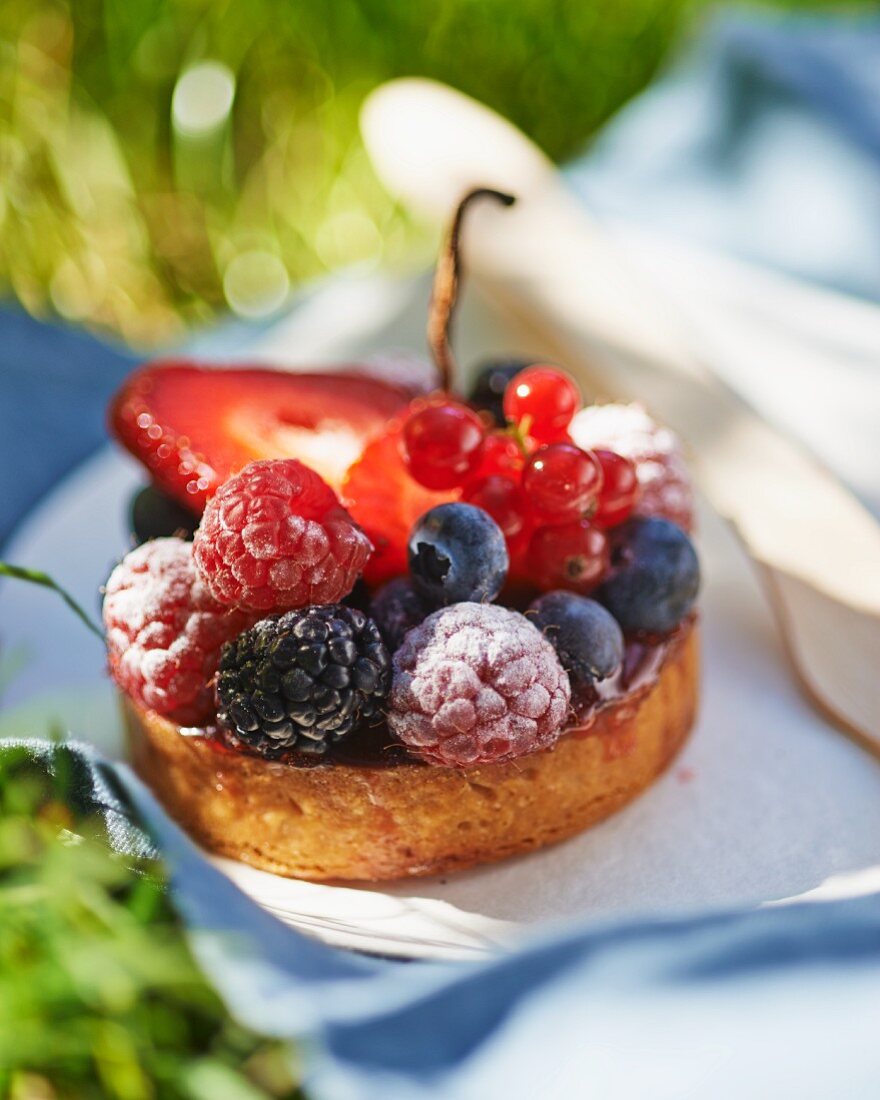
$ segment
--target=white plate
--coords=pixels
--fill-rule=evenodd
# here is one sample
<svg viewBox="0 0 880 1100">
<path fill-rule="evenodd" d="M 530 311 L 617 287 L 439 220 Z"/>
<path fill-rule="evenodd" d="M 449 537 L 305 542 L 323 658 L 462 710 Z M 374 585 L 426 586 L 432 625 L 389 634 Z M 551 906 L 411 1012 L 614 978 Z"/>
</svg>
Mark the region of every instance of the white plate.
<svg viewBox="0 0 880 1100">
<path fill-rule="evenodd" d="M 402 956 L 462 956 L 501 946 L 525 926 L 568 918 L 612 916 L 775 900 L 815 888 L 830 876 L 880 862 L 880 775 L 875 765 L 808 710 L 790 686 L 768 617 L 745 561 L 722 525 L 707 515 L 701 539 L 707 582 L 703 604 L 705 692 L 700 726 L 679 761 L 644 797 L 609 821 L 553 849 L 455 876 L 359 890 L 291 881 L 222 859 L 214 862 L 275 915 L 329 942 Z M 9 688 L 0 734 L 44 734 L 50 720 L 118 757 L 121 744 L 112 693 L 104 677 L 102 648 L 52 593 L 8 582 L 0 590 L 0 620 L 5 650 L 25 648 L 30 657 Z M 89 607 L 97 606 L 97 588 L 127 543 L 124 519 L 129 494 L 140 478 L 129 461 L 106 450 L 67 479 L 22 527 L 9 552 L 9 559 L 47 569 Z"/>
<path fill-rule="evenodd" d="M 224 860 L 217 864 L 262 904 L 284 919 L 329 942 L 390 954 L 426 957 L 462 956 L 495 948 L 528 927 L 549 922 L 775 901 L 818 888 L 829 878 L 880 863 L 880 768 L 808 709 L 791 684 L 768 612 L 747 562 L 725 526 L 709 513 L 702 516 L 704 695 L 699 726 L 677 763 L 642 798 L 604 824 L 549 850 L 442 879 L 415 880 L 378 888 L 351 889 L 291 881 Z M 0 667 L 24 661 L 3 696 L 0 734 L 44 736 L 51 723 L 93 742 L 112 756 L 121 752 L 117 711 L 105 674 L 102 648 L 54 594 L 21 583 L 0 583 Z M 97 614 L 98 588 L 128 544 L 126 517 L 129 496 L 141 476 L 131 461 L 108 449 L 71 474 L 22 525 L 5 555 L 15 562 L 46 569 Z M 341 359 L 364 350 L 418 345 L 428 290 L 426 282 L 336 277 L 255 339 L 251 331 L 231 353 L 280 362 Z M 472 292 L 466 295 L 456 337 L 463 363 L 510 346 L 530 351 L 529 336 L 516 332 Z"/>
</svg>

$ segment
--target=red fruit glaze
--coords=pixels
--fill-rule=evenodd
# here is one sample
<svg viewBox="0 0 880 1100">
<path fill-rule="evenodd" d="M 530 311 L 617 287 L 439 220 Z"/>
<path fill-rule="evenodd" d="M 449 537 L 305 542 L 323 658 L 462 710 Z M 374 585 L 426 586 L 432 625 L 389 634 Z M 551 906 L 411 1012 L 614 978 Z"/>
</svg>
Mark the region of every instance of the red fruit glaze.
<svg viewBox="0 0 880 1100">
<path fill-rule="evenodd" d="M 609 545 L 607 536 L 603 530 L 584 519 L 563 525 L 542 527 L 533 533 L 528 552 L 528 563 L 533 583 L 543 589 L 563 588 L 582 594 L 589 593 L 602 581 L 609 567 Z"/>
<path fill-rule="evenodd" d="M 256 616 L 219 605 L 196 574 L 191 544 L 175 538 L 152 540 L 130 552 L 113 571 L 107 583 L 103 606 L 110 672 L 119 687 L 139 703 L 184 725 L 198 725 L 209 720 L 213 712 L 213 689 L 208 685 L 218 666 L 222 645 L 253 625 Z"/>
<path fill-rule="evenodd" d="M 569 443 L 554 443 L 538 449 L 527 462 L 522 477 L 523 490 L 534 514 L 545 523 L 560 523 L 590 515 L 596 508 L 603 481 L 602 469 L 597 458 L 590 452 L 584 451 Z"/>
<path fill-rule="evenodd" d="M 495 520 L 508 542 L 517 540 L 526 526 L 527 503 L 519 484 L 513 479 L 496 474 L 468 484 L 463 493 L 463 499 L 467 502 L 483 509 Z"/>
<path fill-rule="evenodd" d="M 485 430 L 480 418 L 472 409 L 442 397 L 414 409 L 404 422 L 401 444 L 401 452 L 410 475 L 424 487 L 435 490 L 453 489 L 463 484 L 479 461 Z"/>
<path fill-rule="evenodd" d="M 224 483 L 206 507 L 193 544 L 194 559 L 201 577 L 219 603 L 266 612 L 336 602 L 350 592 L 371 551 L 370 542 L 341 505 L 332 489 L 313 471 L 294 458 L 254 462 Z"/>
<path fill-rule="evenodd" d="M 556 368 L 535 365 L 527 368 L 514 377 L 505 391 L 503 405 L 506 418 L 519 425 L 524 418 L 529 417 L 528 434 L 542 443 L 554 442 L 564 435 L 569 424 L 582 404 L 577 386 L 568 374 Z"/>
<path fill-rule="evenodd" d="M 298 457 L 334 486 L 338 486 L 348 468 L 368 441 L 383 429 L 387 420 L 405 407 L 412 394 L 404 388 L 375 378 L 347 372 L 317 374 L 295 373 L 259 368 L 214 369 L 187 362 L 161 362 L 147 365 L 132 374 L 115 396 L 110 411 L 110 426 L 117 439 L 145 465 L 158 485 L 198 515 L 207 500 L 230 475 L 256 459 Z"/>
<path fill-rule="evenodd" d="M 628 518 L 634 509 L 640 493 L 638 477 L 635 464 L 628 459 L 612 451 L 602 449 L 593 451 L 602 469 L 603 481 L 597 509 L 593 517 L 594 522 L 603 527 L 609 528 L 618 525 Z"/>
<path fill-rule="evenodd" d="M 367 534 L 375 549 L 364 569 L 364 579 L 374 586 L 408 571 L 407 544 L 412 526 L 420 516 L 436 505 L 458 499 L 461 491 L 453 490 L 438 492 L 426 489 L 411 478 L 404 464 L 399 445 L 402 429 L 401 420 L 395 420 L 388 425 L 386 432 L 369 443 L 362 456 L 349 470 L 342 488 L 342 498 L 351 515 Z"/>
</svg>

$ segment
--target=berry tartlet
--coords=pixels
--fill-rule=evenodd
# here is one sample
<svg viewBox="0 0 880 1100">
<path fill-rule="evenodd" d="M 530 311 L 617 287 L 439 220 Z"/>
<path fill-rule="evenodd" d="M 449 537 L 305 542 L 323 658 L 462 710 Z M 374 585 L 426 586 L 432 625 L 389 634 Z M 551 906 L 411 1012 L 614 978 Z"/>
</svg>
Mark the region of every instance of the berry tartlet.
<svg viewBox="0 0 880 1100">
<path fill-rule="evenodd" d="M 611 814 L 648 786 L 671 761 L 693 725 L 698 696 L 697 598 L 700 568 L 691 540 L 692 492 L 677 439 L 636 405 L 583 405 L 574 379 L 554 365 L 508 357 L 483 364 L 466 398 L 454 396 L 449 330 L 459 282 L 458 240 L 464 213 L 474 199 L 514 200 L 481 188 L 462 200 L 438 265 L 427 334 L 438 373 L 435 386 L 361 365 L 318 374 L 293 374 L 252 367 L 218 370 L 177 361 L 148 365 L 129 377 L 110 409 L 113 433 L 152 475 L 132 505 L 135 547 L 107 580 L 104 611 L 110 671 L 120 689 L 134 766 L 174 816 L 208 849 L 273 872 L 315 880 L 379 880 L 442 873 L 528 851 L 572 835 Z"/>
</svg>

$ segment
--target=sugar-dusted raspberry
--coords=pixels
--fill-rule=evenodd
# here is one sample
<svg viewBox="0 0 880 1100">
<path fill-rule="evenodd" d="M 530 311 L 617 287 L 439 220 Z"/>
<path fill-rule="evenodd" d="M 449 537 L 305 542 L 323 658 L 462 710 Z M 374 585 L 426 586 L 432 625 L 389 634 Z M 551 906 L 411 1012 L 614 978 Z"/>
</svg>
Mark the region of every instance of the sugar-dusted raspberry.
<svg viewBox="0 0 880 1100">
<path fill-rule="evenodd" d="M 460 603 L 437 611 L 409 632 L 393 659 L 393 676 L 388 719 L 392 731 L 415 753 L 430 763 L 452 767 L 466 767 L 509 760 L 555 744 L 570 710 L 570 684 L 552 646 L 524 616 L 494 604 Z"/>
<path fill-rule="evenodd" d="M 350 592 L 371 551 L 370 541 L 341 505 L 333 490 L 314 471 L 295 459 L 255 461 L 224 483 L 208 504 L 194 539 L 194 558 L 200 574 L 215 598 L 223 604 L 263 611 L 283 610 L 337 602 Z"/>
<path fill-rule="evenodd" d="M 153 540 L 131 551 L 113 571 L 107 583 L 103 606 L 110 671 L 120 688 L 138 702 L 185 725 L 197 725 L 211 718 L 213 693 L 209 683 L 219 664 L 221 646 L 252 625 L 255 616 L 218 605 L 198 576 L 193 562 L 192 545 L 176 537 Z"/>
<path fill-rule="evenodd" d="M 637 515 L 654 515 L 666 518 L 688 531 L 692 528 L 694 503 L 692 486 L 678 437 L 672 431 L 657 424 L 639 404 L 607 404 L 588 406 L 576 414 L 570 426 L 570 434 L 579 447 L 587 449 L 607 449 L 632 460 L 636 467 L 641 493 L 635 509 Z"/>
</svg>

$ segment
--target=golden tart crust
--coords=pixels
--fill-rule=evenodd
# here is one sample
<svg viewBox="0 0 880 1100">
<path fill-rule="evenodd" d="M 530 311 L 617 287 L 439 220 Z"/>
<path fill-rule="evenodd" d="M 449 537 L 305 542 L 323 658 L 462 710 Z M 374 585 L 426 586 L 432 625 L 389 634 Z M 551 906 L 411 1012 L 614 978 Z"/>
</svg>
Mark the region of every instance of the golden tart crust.
<svg viewBox="0 0 880 1100">
<path fill-rule="evenodd" d="M 523 853 L 565 839 L 606 818 L 648 787 L 674 758 L 694 724 L 698 704 L 699 670 L 698 629 L 688 625 L 666 647 L 655 675 L 638 689 L 602 707 L 589 726 L 569 728 L 554 748 L 506 763 L 457 770 L 405 760 L 382 767 L 338 762 L 303 768 L 227 749 L 207 736 L 196 736 L 123 696 L 123 708 L 134 767 L 180 824 L 206 849 L 280 875 L 313 880 L 378 881 L 445 873 Z"/>
</svg>

